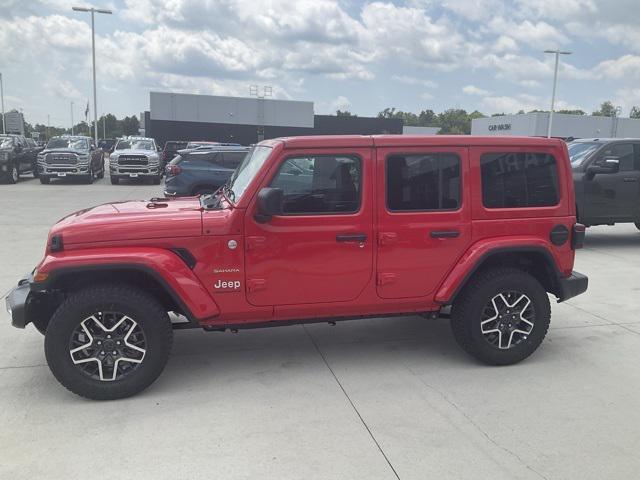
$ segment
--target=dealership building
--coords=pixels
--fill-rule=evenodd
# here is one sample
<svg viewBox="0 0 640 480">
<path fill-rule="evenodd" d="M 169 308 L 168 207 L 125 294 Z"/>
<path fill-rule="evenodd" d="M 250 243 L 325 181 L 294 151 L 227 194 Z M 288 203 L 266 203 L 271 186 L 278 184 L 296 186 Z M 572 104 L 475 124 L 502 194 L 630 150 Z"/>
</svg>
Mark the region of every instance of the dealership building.
<svg viewBox="0 0 640 480">
<path fill-rule="evenodd" d="M 141 114 L 141 133 L 154 138 L 160 145 L 169 140 L 205 140 L 237 143 L 248 145 L 264 139 L 288 136 L 344 134 L 403 134 L 403 120 L 395 119 L 349 116 L 315 115 L 313 102 L 304 101 L 279 100 L 268 98 L 254 98 L 150 92 L 150 110 Z"/>
<path fill-rule="evenodd" d="M 640 119 L 579 115 L 561 114 L 555 113 L 553 116 L 551 136 L 559 138 L 640 138 Z M 499 135 L 547 137 L 549 113 L 538 112 L 531 113 L 480 118 L 472 120 L 471 135 Z"/>
</svg>

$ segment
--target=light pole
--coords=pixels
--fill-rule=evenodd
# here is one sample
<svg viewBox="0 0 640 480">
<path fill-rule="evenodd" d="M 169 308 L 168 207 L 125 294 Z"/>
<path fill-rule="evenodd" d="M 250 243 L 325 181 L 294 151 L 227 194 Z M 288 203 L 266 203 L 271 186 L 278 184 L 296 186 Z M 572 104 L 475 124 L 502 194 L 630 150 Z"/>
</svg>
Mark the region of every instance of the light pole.
<svg viewBox="0 0 640 480">
<path fill-rule="evenodd" d="M 555 99 L 557 82 L 558 69 L 559 65 L 559 55 L 569 55 L 573 52 L 565 51 L 561 51 L 558 49 L 555 50 L 545 50 L 544 53 L 550 53 L 555 54 L 555 62 L 554 75 L 552 96 L 550 114 L 549 112 L 549 117 L 547 134 L 547 138 L 551 138 L 552 123 L 555 103 Z"/>
<path fill-rule="evenodd" d="M 2 118 L 2 133 L 4 134 L 6 133 L 5 120 L 4 99 L 3 90 L 3 86 L 2 75 L 0 72 L 0 96 L 1 100 Z"/>
<path fill-rule="evenodd" d="M 97 146 L 98 140 L 97 111 L 96 75 L 95 50 L 95 28 L 94 19 L 95 13 L 112 14 L 112 10 L 102 9 L 97 9 L 93 7 L 72 7 L 72 10 L 82 12 L 91 12 L 92 44 L 92 54 L 93 76 L 93 92 L 94 114 L 94 130 L 95 142 Z"/>
<path fill-rule="evenodd" d="M 72 100 L 70 103 L 71 121 L 71 134 L 73 137 L 74 133 L 74 126 L 73 113 L 73 109 L 74 103 Z"/>
</svg>

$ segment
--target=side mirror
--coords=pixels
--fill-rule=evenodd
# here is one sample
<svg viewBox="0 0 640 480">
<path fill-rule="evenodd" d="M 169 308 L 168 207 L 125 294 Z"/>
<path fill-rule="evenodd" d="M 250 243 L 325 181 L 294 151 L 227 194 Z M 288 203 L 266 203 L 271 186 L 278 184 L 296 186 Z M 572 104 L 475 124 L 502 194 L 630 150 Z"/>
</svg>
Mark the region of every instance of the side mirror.
<svg viewBox="0 0 640 480">
<path fill-rule="evenodd" d="M 619 158 L 615 157 L 606 157 L 596 162 L 592 165 L 588 167 L 586 172 L 591 180 L 596 174 L 613 174 L 619 172 Z"/>
<path fill-rule="evenodd" d="M 271 220 L 274 215 L 281 215 L 283 212 L 283 207 L 284 193 L 282 189 L 276 188 L 265 187 L 258 192 L 257 205 L 257 211 L 253 218 L 259 223 L 265 223 Z"/>
</svg>

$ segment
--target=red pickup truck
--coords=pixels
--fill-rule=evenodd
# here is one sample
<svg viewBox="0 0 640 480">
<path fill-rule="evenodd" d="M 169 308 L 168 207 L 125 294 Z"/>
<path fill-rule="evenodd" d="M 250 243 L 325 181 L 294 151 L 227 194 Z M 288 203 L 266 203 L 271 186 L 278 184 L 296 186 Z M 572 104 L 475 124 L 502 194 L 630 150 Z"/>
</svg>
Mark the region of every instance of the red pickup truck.
<svg viewBox="0 0 640 480">
<path fill-rule="evenodd" d="M 586 291 L 588 278 L 573 271 L 575 250 L 583 245 L 584 227 L 577 223 L 571 170 L 564 142 L 537 138 L 446 136 L 330 136 L 286 138 L 264 141 L 254 147 L 226 185 L 212 195 L 174 199 L 163 198 L 107 204 L 73 213 L 52 226 L 43 260 L 6 298 L 14 326 L 32 324 L 45 335 L 45 355 L 52 372 L 67 389 L 93 399 L 113 399 L 135 394 L 153 382 L 162 371 L 169 356 L 174 328 L 189 326 L 218 331 L 296 323 L 413 314 L 435 319 L 443 308 L 451 306 L 451 326 L 457 342 L 469 353 L 487 364 L 511 364 L 526 358 L 541 344 L 551 321 L 548 292 L 562 301 Z M 187 318 L 184 323 L 170 321 L 169 311 Z"/>
</svg>

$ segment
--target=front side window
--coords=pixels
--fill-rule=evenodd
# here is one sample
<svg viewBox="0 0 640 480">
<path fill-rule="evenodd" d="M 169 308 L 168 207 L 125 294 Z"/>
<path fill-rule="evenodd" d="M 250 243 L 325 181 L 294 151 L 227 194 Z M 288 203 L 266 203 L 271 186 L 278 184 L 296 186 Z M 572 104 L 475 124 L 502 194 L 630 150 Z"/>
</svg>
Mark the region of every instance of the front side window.
<svg viewBox="0 0 640 480">
<path fill-rule="evenodd" d="M 283 214 L 316 214 L 353 213 L 358 211 L 360 206 L 362 170 L 362 166 L 360 158 L 353 156 L 331 155 L 291 157 L 282 163 L 270 186 L 282 189 L 284 193 Z"/>
<path fill-rule="evenodd" d="M 483 204 L 486 208 L 515 208 L 553 206 L 559 203 L 559 189 L 556 159 L 551 155 L 543 153 L 521 152 L 483 153 L 480 160 L 481 168 Z"/>
<path fill-rule="evenodd" d="M 387 206 L 390 211 L 418 211 L 441 210 L 454 210 L 459 208 L 461 200 L 461 160 L 457 155 L 448 153 L 431 153 L 427 154 L 394 154 L 386 158 L 386 173 L 387 181 L 386 190 Z"/>
<path fill-rule="evenodd" d="M 634 153 L 633 144 L 629 143 L 616 143 L 618 144 L 607 145 L 599 154 L 596 163 L 606 163 L 608 159 L 616 159 L 619 163 L 619 171 L 632 171 L 635 169 L 634 160 Z"/>
</svg>

